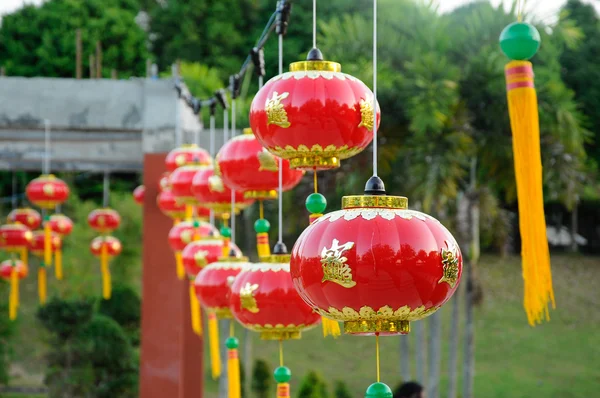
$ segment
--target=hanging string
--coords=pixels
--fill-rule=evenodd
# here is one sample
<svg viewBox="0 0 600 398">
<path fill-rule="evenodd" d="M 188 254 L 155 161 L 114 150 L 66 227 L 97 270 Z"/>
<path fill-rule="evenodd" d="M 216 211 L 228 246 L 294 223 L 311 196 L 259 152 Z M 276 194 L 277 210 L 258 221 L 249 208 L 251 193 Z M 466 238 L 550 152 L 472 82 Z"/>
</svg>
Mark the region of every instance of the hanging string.
<svg viewBox="0 0 600 398">
<path fill-rule="evenodd" d="M 283 367 L 284 365 L 283 347 L 283 340 L 281 339 L 279 339 L 279 352 L 280 366 Z"/>
<path fill-rule="evenodd" d="M 373 111 L 374 115 L 373 132 L 373 176 L 377 176 L 378 172 L 377 163 L 377 151 L 378 147 L 377 140 L 377 0 L 374 0 L 373 17 L 373 95 Z"/>
<path fill-rule="evenodd" d="M 278 213 L 278 243 L 283 243 L 283 232 L 282 223 L 283 217 L 283 206 L 282 183 L 283 177 L 282 179 L 283 166 L 282 159 L 280 156 L 278 163 L 278 202 L 279 206 Z M 283 35 L 279 35 L 279 74 L 281 75 L 283 72 Z"/>
<path fill-rule="evenodd" d="M 234 332 L 235 322 L 231 321 L 230 322 L 229 321 L 230 325 L 229 331 L 230 333 L 230 337 L 234 337 Z"/>
<path fill-rule="evenodd" d="M 524 0 L 517 0 L 517 6 L 516 4 L 517 10 L 517 18 L 518 22 L 522 22 L 522 16 L 524 4 Z"/>
<path fill-rule="evenodd" d="M 109 171 L 105 169 L 104 173 L 103 184 L 103 207 L 106 207 L 105 208 L 109 207 L 109 179 Z"/>
<path fill-rule="evenodd" d="M 209 147 L 210 155 L 214 160 L 215 152 L 215 117 L 213 109 L 211 107 L 211 112 L 209 122 Z M 210 224 L 214 227 L 215 223 L 215 217 L 214 212 L 211 208 L 209 215 L 209 220 Z"/>
<path fill-rule="evenodd" d="M 11 201 L 12 209 L 16 209 L 18 203 L 17 192 L 17 182 L 16 173 L 13 169 L 12 174 L 12 188 L 11 186 L 12 192 L 12 196 Z"/>
<path fill-rule="evenodd" d="M 231 243 L 235 243 L 236 224 L 235 209 L 235 202 L 236 204 L 235 195 L 235 190 L 231 189 L 231 194 Z M 235 135 L 236 127 L 236 104 L 237 100 L 234 98 L 232 101 L 232 108 L 231 106 L 232 114 L 232 128 L 231 135 L 232 139 Z M 224 139 L 224 144 L 228 140 Z"/>
<path fill-rule="evenodd" d="M 316 23 L 317 19 L 316 18 L 317 0 L 313 0 L 313 48 L 317 48 L 316 41 Z"/>
<path fill-rule="evenodd" d="M 226 109 L 224 109 L 224 126 L 223 141 L 223 145 L 226 143 L 229 138 L 229 111 L 226 107 Z"/>
<path fill-rule="evenodd" d="M 45 136 L 45 154 L 43 162 L 43 174 L 47 174 L 46 175 L 50 173 L 50 136 L 51 132 L 50 121 L 47 119 L 44 120 Z"/>
<path fill-rule="evenodd" d="M 379 337 L 379 333 L 377 333 L 375 334 L 376 338 L 376 376 L 377 382 L 380 382 L 380 356 Z"/>
<path fill-rule="evenodd" d="M 314 193 L 318 193 L 318 181 L 316 167 L 313 172 L 314 188 Z"/>
</svg>

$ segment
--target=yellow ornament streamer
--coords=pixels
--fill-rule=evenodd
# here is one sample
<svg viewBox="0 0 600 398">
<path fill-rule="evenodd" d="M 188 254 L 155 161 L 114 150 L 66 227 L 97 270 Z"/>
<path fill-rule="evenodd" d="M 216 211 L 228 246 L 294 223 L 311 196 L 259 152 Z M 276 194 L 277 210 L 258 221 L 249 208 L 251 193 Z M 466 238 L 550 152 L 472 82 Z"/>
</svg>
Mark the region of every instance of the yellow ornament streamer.
<svg viewBox="0 0 600 398">
<path fill-rule="evenodd" d="M 235 338 L 235 344 L 229 349 L 229 340 L 227 344 L 228 346 L 228 361 L 227 365 L 228 369 L 228 398 L 241 398 L 240 366 L 239 357 L 237 347 L 238 342 Z M 234 324 L 232 319 L 230 326 L 230 338 L 234 339 Z"/>
<path fill-rule="evenodd" d="M 46 265 L 46 266 L 50 266 L 52 263 L 52 250 L 51 246 L 52 240 L 52 234 L 51 227 L 49 222 L 45 222 L 44 227 L 44 261 Z"/>
<path fill-rule="evenodd" d="M 46 269 L 44 266 L 40 266 L 38 270 L 38 293 L 40 305 L 45 305 L 45 304 L 47 300 L 47 276 Z"/>
<path fill-rule="evenodd" d="M 216 380 L 220 377 L 221 373 L 221 361 L 219 347 L 219 338 L 218 321 L 215 313 L 210 313 L 208 316 L 209 342 L 211 365 L 212 378 Z"/>
<path fill-rule="evenodd" d="M 338 322 L 329 319 L 325 317 L 321 317 L 323 333 L 323 337 L 332 336 L 336 338 L 341 335 L 341 333 L 340 328 Z"/>
<path fill-rule="evenodd" d="M 61 250 L 60 248 L 56 250 L 55 255 L 54 262 L 55 260 L 55 276 L 57 280 L 62 280 L 63 278 L 62 256 L 62 248 Z"/>
<path fill-rule="evenodd" d="M 10 277 L 10 285 L 9 308 L 9 316 L 10 320 L 15 320 L 17 317 L 17 312 L 19 305 L 19 283 L 18 272 L 16 266 L 13 266 Z"/>
<path fill-rule="evenodd" d="M 101 263 L 102 283 L 102 295 L 105 300 L 109 300 L 111 296 L 111 276 L 109 266 L 109 260 L 107 243 L 106 241 L 102 243 L 100 259 Z"/>
<path fill-rule="evenodd" d="M 555 308 L 549 252 L 546 234 L 546 227 L 543 203 L 542 170 L 537 96 L 535 91 L 532 64 L 527 61 L 512 61 L 506 65 L 505 70 L 507 87 L 508 105 L 513 136 L 513 149 L 518 198 L 520 231 L 522 242 L 522 267 L 524 282 L 524 304 L 529 324 L 533 326 L 543 320 L 549 320 L 549 303 Z"/>
<path fill-rule="evenodd" d="M 190 282 L 189 290 L 189 294 L 191 315 L 191 320 L 192 328 L 195 334 L 201 337 L 203 333 L 202 328 L 201 312 L 200 303 L 198 297 L 196 296 L 193 282 Z"/>
<path fill-rule="evenodd" d="M 182 252 L 176 250 L 175 254 L 176 264 L 176 268 L 177 276 L 179 280 L 184 280 L 185 278 L 185 269 L 183 263 Z"/>
</svg>

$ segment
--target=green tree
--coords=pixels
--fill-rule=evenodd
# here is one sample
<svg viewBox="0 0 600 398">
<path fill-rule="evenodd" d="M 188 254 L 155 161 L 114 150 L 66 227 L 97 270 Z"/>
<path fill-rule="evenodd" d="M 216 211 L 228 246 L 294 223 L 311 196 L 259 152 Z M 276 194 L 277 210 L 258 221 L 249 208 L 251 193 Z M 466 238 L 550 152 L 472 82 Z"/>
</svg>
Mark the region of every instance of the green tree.
<svg viewBox="0 0 600 398">
<path fill-rule="evenodd" d="M 75 41 L 77 28 L 82 30 L 83 68 L 89 68 L 88 55 L 95 54 L 97 41 L 101 42 L 103 51 L 102 61 L 104 77 L 109 77 L 112 69 L 116 69 L 122 77 L 145 75 L 145 61 L 148 57 L 145 33 L 134 21 L 139 8 L 138 2 L 134 0 L 89 0 L 84 2 L 72 0 L 52 0 L 44 2 L 41 6 L 27 5 L 11 14 L 3 16 L 0 32 L 0 65 L 5 66 L 8 75 L 20 76 L 75 77 Z"/>
<path fill-rule="evenodd" d="M 304 378 L 301 383 L 297 397 L 300 398 L 328 398 L 327 386 L 321 375 L 314 371 L 309 371 Z"/>
<path fill-rule="evenodd" d="M 113 287 L 110 300 L 100 300 L 98 311 L 101 314 L 111 318 L 119 324 L 127 334 L 132 345 L 138 346 L 140 342 L 141 301 L 139 296 L 133 288 L 120 284 L 118 284 Z"/>
<path fill-rule="evenodd" d="M 339 380 L 335 382 L 334 397 L 335 398 L 352 398 L 352 395 L 349 390 L 347 384 L 342 381 Z"/>
<path fill-rule="evenodd" d="M 272 387 L 273 381 L 273 377 L 269 366 L 267 362 L 261 359 L 257 359 L 254 364 L 252 376 L 251 389 L 254 394 L 257 398 L 267 398 L 269 395 Z"/>
</svg>

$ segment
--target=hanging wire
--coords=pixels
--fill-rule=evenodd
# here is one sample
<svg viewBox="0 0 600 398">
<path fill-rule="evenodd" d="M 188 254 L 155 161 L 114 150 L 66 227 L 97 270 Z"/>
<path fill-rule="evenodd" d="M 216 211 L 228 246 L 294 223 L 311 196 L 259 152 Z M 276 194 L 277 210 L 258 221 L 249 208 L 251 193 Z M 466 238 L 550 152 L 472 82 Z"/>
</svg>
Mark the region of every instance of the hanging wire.
<svg viewBox="0 0 600 398">
<path fill-rule="evenodd" d="M 12 174 L 12 185 L 11 190 L 12 188 L 11 202 L 12 208 L 13 210 L 17 208 L 18 203 L 17 188 L 17 180 L 16 173 L 13 169 Z"/>
<path fill-rule="evenodd" d="M 226 143 L 229 138 L 229 111 L 226 107 L 224 110 L 224 120 L 223 145 Z"/>
<path fill-rule="evenodd" d="M 284 365 L 283 347 L 283 340 L 281 339 L 279 339 L 279 352 L 280 366 L 283 367 Z"/>
<path fill-rule="evenodd" d="M 104 173 L 103 184 L 103 207 L 107 208 L 108 206 L 109 208 L 109 196 L 110 192 L 109 187 L 110 184 L 109 179 L 109 171 L 105 169 Z"/>
<path fill-rule="evenodd" d="M 50 172 L 50 138 L 51 130 L 50 121 L 47 119 L 44 120 L 45 138 L 45 152 L 43 162 L 42 164 L 43 168 L 43 174 L 49 174 Z"/>
<path fill-rule="evenodd" d="M 517 0 L 517 18 L 518 22 L 522 22 L 522 16 L 524 4 L 524 0 Z"/>
<path fill-rule="evenodd" d="M 373 124 L 373 176 L 377 176 L 378 172 L 377 163 L 377 152 L 378 147 L 377 140 L 377 0 L 374 0 L 373 7 L 373 76 L 373 111 L 374 115 Z"/>
<path fill-rule="evenodd" d="M 380 354 L 379 337 L 379 333 L 377 333 L 375 334 L 376 338 L 376 376 L 377 382 L 380 382 Z"/>
<path fill-rule="evenodd" d="M 209 125 L 210 134 L 209 143 L 209 148 L 211 157 L 214 159 L 215 153 L 215 117 L 214 112 L 213 114 L 211 110 Z M 215 217 L 214 212 L 211 208 L 210 212 L 209 219 L 210 224 L 213 226 L 215 225 Z"/>
<path fill-rule="evenodd" d="M 278 212 L 278 243 L 283 243 L 283 206 L 282 183 L 283 177 L 282 179 L 283 164 L 281 156 L 278 162 L 278 203 L 279 207 Z M 283 74 L 283 35 L 279 35 L 279 75 Z"/>
<path fill-rule="evenodd" d="M 317 0 L 313 0 L 313 48 L 317 48 L 316 39 L 316 20 L 317 22 L 316 16 L 317 4 Z"/>
<path fill-rule="evenodd" d="M 235 199 L 235 190 L 231 189 L 231 243 L 235 243 L 236 224 L 235 207 L 236 200 Z M 231 112 L 232 110 L 232 115 L 231 119 L 232 125 L 231 137 L 233 138 L 236 133 L 236 105 L 237 99 L 234 98 L 232 101 Z M 226 142 L 224 139 L 224 146 Z"/>
</svg>

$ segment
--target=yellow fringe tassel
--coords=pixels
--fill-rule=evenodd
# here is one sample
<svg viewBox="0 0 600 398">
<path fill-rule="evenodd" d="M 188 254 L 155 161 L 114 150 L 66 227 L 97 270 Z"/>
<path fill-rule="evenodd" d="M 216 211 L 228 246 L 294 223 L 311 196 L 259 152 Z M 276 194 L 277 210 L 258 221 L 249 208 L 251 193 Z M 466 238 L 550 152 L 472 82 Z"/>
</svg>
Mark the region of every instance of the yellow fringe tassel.
<svg viewBox="0 0 600 398">
<path fill-rule="evenodd" d="M 276 397 L 279 398 L 289 398 L 290 396 L 290 387 L 289 383 L 279 383 L 277 384 L 277 388 Z"/>
<path fill-rule="evenodd" d="M 25 246 L 25 248 L 22 248 L 20 254 L 20 259 L 24 266 L 28 266 L 28 250 Z"/>
<path fill-rule="evenodd" d="M 52 254 L 51 241 L 52 237 L 51 232 L 51 227 L 49 222 L 45 222 L 44 227 L 44 261 L 46 265 L 46 266 L 50 266 L 52 263 Z"/>
<path fill-rule="evenodd" d="M 176 270 L 177 276 L 179 280 L 184 280 L 186 275 L 185 272 L 184 264 L 183 263 L 182 252 L 178 251 L 175 252 L 176 266 Z"/>
<path fill-rule="evenodd" d="M 222 257 L 229 257 L 230 245 L 230 238 L 224 238 L 223 241 L 222 253 Z"/>
<path fill-rule="evenodd" d="M 339 326 L 338 322 L 329 319 L 324 317 L 321 317 L 323 333 L 323 336 L 326 337 L 330 335 L 336 338 L 341 335 L 340 327 Z"/>
<path fill-rule="evenodd" d="M 46 268 L 42 266 L 38 269 L 38 295 L 39 297 L 40 305 L 45 305 L 47 298 L 47 279 Z"/>
<path fill-rule="evenodd" d="M 208 316 L 209 342 L 210 355 L 211 361 L 211 366 L 212 378 L 216 380 L 220 377 L 221 373 L 221 363 L 219 345 L 219 338 L 218 321 L 215 313 L 210 313 Z"/>
<path fill-rule="evenodd" d="M 11 271 L 10 280 L 10 285 L 9 308 L 9 316 L 10 320 L 15 320 L 17 317 L 17 312 L 19 305 L 19 283 L 18 272 L 15 266 Z"/>
<path fill-rule="evenodd" d="M 269 257 L 271 254 L 270 250 L 269 237 L 268 233 L 258 233 L 256 234 L 257 244 L 257 253 L 259 258 Z"/>
<path fill-rule="evenodd" d="M 102 291 L 103 299 L 109 300 L 111 296 L 111 278 L 109 266 L 108 262 L 109 258 L 107 251 L 106 243 L 102 244 L 100 260 L 101 262 L 102 284 Z"/>
<path fill-rule="evenodd" d="M 189 293 L 191 316 L 191 322 L 192 328 L 195 334 L 202 337 L 202 331 L 201 310 L 199 300 L 196 295 L 193 282 L 191 282 L 189 288 Z"/>
<path fill-rule="evenodd" d="M 57 249 L 54 260 L 55 262 L 55 275 L 57 280 L 62 280 L 63 278 L 62 257 L 62 251 L 61 249 Z"/>
<path fill-rule="evenodd" d="M 511 61 L 506 67 L 508 105 L 513 136 L 513 150 L 518 198 L 520 231 L 522 242 L 522 269 L 524 281 L 524 306 L 530 326 L 549 319 L 548 307 L 550 302 L 555 309 L 550 262 L 543 202 L 543 192 L 537 95 L 533 83 L 533 72 L 530 61 Z"/>
<path fill-rule="evenodd" d="M 227 365 L 228 375 L 228 398 L 240 398 L 241 396 L 240 370 L 240 366 L 238 353 L 238 349 L 228 349 L 228 361 Z"/>
<path fill-rule="evenodd" d="M 191 205 L 186 205 L 185 208 L 185 217 L 186 221 L 190 221 L 193 217 L 193 206 Z"/>
</svg>

